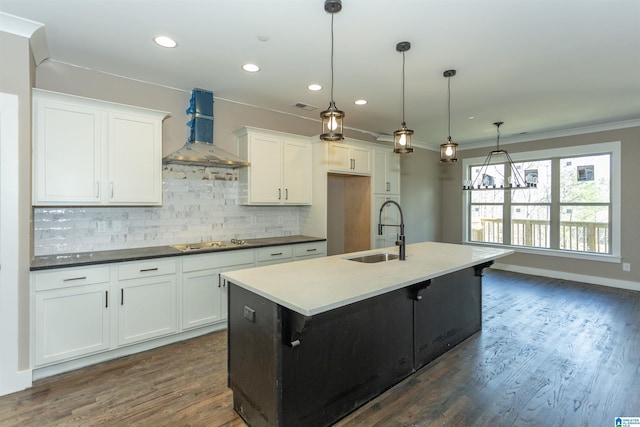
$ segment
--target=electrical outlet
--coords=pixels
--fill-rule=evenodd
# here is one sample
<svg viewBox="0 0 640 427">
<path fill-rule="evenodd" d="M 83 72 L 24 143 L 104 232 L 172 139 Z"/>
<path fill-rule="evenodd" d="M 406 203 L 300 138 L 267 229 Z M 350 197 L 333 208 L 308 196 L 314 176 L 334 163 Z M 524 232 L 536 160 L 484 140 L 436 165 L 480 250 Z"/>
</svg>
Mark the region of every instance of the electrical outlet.
<svg viewBox="0 0 640 427">
<path fill-rule="evenodd" d="M 116 220 L 112 221 L 112 231 L 115 233 L 120 233 L 122 230 L 122 222 L 119 220 Z"/>
<path fill-rule="evenodd" d="M 623 271 L 628 272 L 632 271 L 631 270 L 631 268 L 630 263 L 623 263 L 622 266 Z"/>
<path fill-rule="evenodd" d="M 106 233 L 108 230 L 108 225 L 107 221 L 97 221 L 97 232 L 100 233 Z"/>
<path fill-rule="evenodd" d="M 244 310 L 243 317 L 249 321 L 253 323 L 255 323 L 255 310 L 247 306 L 244 306 Z"/>
</svg>

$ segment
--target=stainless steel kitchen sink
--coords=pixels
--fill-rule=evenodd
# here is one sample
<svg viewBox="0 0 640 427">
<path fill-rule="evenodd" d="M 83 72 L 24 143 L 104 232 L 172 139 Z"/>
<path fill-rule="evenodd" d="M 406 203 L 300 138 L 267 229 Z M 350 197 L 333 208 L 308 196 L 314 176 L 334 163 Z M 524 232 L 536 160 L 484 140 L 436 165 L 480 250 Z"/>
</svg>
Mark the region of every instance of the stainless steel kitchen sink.
<svg viewBox="0 0 640 427">
<path fill-rule="evenodd" d="M 393 254 L 384 252 L 386 253 L 376 253 L 365 255 L 349 258 L 345 258 L 352 261 L 364 263 L 373 263 L 386 262 L 400 258 L 397 254 Z"/>
</svg>

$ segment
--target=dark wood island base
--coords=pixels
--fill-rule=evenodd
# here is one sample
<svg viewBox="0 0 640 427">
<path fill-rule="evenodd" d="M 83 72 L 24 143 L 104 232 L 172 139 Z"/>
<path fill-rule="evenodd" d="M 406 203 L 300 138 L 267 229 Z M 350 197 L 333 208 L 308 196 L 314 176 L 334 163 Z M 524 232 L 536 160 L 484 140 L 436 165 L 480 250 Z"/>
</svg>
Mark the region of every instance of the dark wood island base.
<svg viewBox="0 0 640 427">
<path fill-rule="evenodd" d="M 234 408 L 250 426 L 326 426 L 335 422 L 399 382 L 481 329 L 481 304 L 482 270 L 494 262 L 490 261 L 311 316 L 303 315 L 232 283 L 229 288 L 228 340 L 229 386 L 233 392 Z"/>
</svg>

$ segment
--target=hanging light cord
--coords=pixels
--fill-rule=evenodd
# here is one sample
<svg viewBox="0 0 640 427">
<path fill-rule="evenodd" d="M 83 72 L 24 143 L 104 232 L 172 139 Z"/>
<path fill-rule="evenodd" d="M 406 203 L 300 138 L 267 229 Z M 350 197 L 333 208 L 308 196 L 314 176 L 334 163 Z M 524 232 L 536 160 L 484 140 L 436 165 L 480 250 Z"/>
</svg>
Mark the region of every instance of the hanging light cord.
<svg viewBox="0 0 640 427">
<path fill-rule="evenodd" d="M 497 151 L 500 152 L 500 125 L 497 125 Z"/>
<path fill-rule="evenodd" d="M 332 12 L 331 15 L 331 102 L 333 105 L 334 101 L 334 12 Z"/>
<path fill-rule="evenodd" d="M 451 121 L 451 105 L 450 86 L 451 78 L 449 75 L 448 80 L 448 135 L 449 143 L 451 140 L 451 133 L 450 129 Z"/>
<path fill-rule="evenodd" d="M 405 119 L 405 51 L 403 51 L 402 54 L 403 59 L 402 62 L 402 126 L 406 126 Z"/>
</svg>

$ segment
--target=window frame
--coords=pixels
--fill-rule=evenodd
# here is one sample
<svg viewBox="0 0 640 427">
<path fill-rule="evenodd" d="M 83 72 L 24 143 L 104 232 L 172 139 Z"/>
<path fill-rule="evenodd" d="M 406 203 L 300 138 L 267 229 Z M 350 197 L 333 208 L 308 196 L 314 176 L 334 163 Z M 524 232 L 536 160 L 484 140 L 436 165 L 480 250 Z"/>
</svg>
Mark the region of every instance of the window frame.
<svg viewBox="0 0 640 427">
<path fill-rule="evenodd" d="M 470 210 L 471 196 L 471 191 L 462 191 L 462 244 L 499 247 L 512 249 L 518 253 L 524 253 L 553 256 L 617 263 L 621 262 L 621 141 L 616 141 L 608 142 L 513 153 L 509 153 L 514 163 L 568 157 L 575 157 L 604 154 L 611 154 L 611 178 L 610 185 L 611 189 L 610 202 L 611 226 L 611 254 L 606 254 L 566 250 L 567 249 L 543 248 L 496 243 L 471 241 L 471 214 Z M 474 179 L 470 174 L 470 167 L 482 165 L 487 156 L 462 159 L 462 182 Z M 558 200 L 553 200 L 550 204 L 553 218 L 553 210 L 561 205 Z M 507 223 L 507 218 L 503 218 L 503 227 L 511 227 Z M 491 163 L 505 163 L 501 161 Z"/>
</svg>

